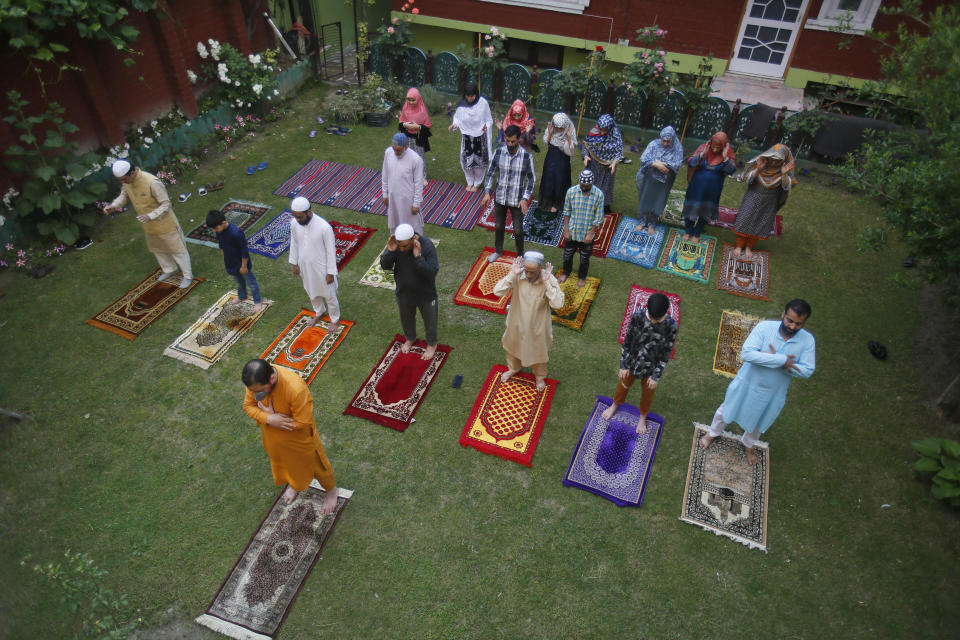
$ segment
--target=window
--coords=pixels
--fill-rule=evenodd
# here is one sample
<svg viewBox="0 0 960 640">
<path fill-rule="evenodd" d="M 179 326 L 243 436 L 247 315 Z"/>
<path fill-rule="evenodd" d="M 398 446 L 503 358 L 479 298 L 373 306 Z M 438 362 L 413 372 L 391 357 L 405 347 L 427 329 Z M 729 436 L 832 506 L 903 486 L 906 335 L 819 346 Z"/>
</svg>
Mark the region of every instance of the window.
<svg viewBox="0 0 960 640">
<path fill-rule="evenodd" d="M 581 14 L 589 7 L 589 0 L 480 0 L 478 1 L 527 7 L 552 11 Z"/>
<path fill-rule="evenodd" d="M 505 45 L 508 61 L 518 63 L 530 67 L 535 66 L 540 70 L 551 68 L 562 69 L 563 57 L 563 47 L 556 45 L 513 38 L 506 38 Z"/>
<path fill-rule="evenodd" d="M 871 27 L 882 0 L 824 0 L 818 15 L 814 18 L 808 19 L 805 24 L 805 28 L 817 30 L 829 30 L 836 27 L 849 16 L 849 28 L 842 29 L 844 33 L 862 35 Z"/>
</svg>

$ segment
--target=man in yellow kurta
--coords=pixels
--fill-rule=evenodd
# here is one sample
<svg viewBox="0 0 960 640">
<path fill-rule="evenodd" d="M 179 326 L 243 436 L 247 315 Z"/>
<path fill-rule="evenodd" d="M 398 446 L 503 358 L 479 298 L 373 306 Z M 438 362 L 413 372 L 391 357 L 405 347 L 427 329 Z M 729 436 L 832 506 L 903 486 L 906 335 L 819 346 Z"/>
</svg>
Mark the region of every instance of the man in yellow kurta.
<svg viewBox="0 0 960 640">
<path fill-rule="evenodd" d="M 190 257 L 185 244 L 184 235 L 175 215 L 166 190 L 162 182 L 154 176 L 139 169 L 126 160 L 118 160 L 112 166 L 113 175 L 122 183 L 121 194 L 103 209 L 104 214 L 110 214 L 131 202 L 144 231 L 148 250 L 154 254 L 162 271 L 157 281 L 166 281 L 173 278 L 179 268 L 183 276 L 179 286 L 186 289 L 193 280 Z"/>
<path fill-rule="evenodd" d="M 336 488 L 333 470 L 318 434 L 313 413 L 313 399 L 305 382 L 296 373 L 281 367 L 274 367 L 264 359 L 253 359 L 246 364 L 242 373 L 242 381 L 247 388 L 242 409 L 260 426 L 263 446 L 269 456 L 275 485 L 289 484 L 282 497 L 286 504 L 292 503 L 299 492 L 308 488 L 312 479 L 316 478 L 324 489 L 325 493 L 321 509 L 323 513 L 332 513 L 336 508 L 338 492 Z"/>
<path fill-rule="evenodd" d="M 542 391 L 546 385 L 548 353 L 552 343 L 552 322 L 550 308 L 562 308 L 566 297 L 552 272 L 552 263 L 545 263 L 543 254 L 536 251 L 528 251 L 515 260 L 510 272 L 495 285 L 494 294 L 502 296 L 512 290 L 513 292 L 506 320 L 506 329 L 502 339 L 509 370 L 501 375 L 501 380 L 505 382 L 525 366 L 530 366 L 536 377 L 538 391 Z"/>
</svg>

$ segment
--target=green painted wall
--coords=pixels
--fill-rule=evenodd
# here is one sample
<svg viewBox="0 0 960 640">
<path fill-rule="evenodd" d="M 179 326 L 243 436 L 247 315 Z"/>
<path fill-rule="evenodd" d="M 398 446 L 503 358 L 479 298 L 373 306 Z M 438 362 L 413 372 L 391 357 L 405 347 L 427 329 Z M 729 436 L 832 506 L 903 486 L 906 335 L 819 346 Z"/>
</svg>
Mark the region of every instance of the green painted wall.
<svg viewBox="0 0 960 640">
<path fill-rule="evenodd" d="M 314 14 L 318 29 L 323 25 L 337 22 L 341 23 L 342 40 L 344 47 L 355 43 L 355 26 L 353 14 L 353 0 L 312 0 Z"/>
</svg>

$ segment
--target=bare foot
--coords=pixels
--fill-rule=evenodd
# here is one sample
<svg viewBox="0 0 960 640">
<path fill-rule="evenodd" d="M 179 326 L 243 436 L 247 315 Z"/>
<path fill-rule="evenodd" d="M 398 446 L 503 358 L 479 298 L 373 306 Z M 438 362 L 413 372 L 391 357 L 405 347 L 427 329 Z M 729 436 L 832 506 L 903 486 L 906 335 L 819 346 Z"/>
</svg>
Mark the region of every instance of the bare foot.
<svg viewBox="0 0 960 640">
<path fill-rule="evenodd" d="M 700 237 L 698 236 L 694 236 L 691 238 L 691 242 L 695 243 L 693 244 L 698 244 L 700 241 Z"/>
<path fill-rule="evenodd" d="M 327 330 L 326 329 L 327 334 L 334 334 L 339 330 L 341 326 L 339 321 L 335 322 L 329 324 Z"/>
<path fill-rule="evenodd" d="M 551 207 L 550 212 L 552 213 L 556 213 L 558 211 L 557 207 Z"/>
<path fill-rule="evenodd" d="M 409 353 L 413 345 L 413 341 L 408 339 L 400 347 L 401 352 L 405 354 Z"/>
<path fill-rule="evenodd" d="M 508 370 L 508 371 L 503 372 L 500 378 L 501 382 L 504 383 L 508 381 L 511 377 L 517 373 L 517 371 Z"/>
<path fill-rule="evenodd" d="M 258 313 L 263 310 L 264 306 L 265 305 L 261 302 L 262 303 L 257 303 L 253 305 L 253 312 L 254 314 Z"/>
<path fill-rule="evenodd" d="M 646 433 L 647 429 L 646 422 L 646 415 L 642 415 L 637 425 L 636 429 L 636 433 L 641 435 Z"/>
<path fill-rule="evenodd" d="M 282 496 L 284 503 L 289 505 L 296 499 L 298 492 L 291 487 L 289 485 L 284 492 Z"/>
<path fill-rule="evenodd" d="M 428 345 L 427 349 L 424 352 L 421 356 L 421 359 L 428 361 L 432 359 L 436 351 L 437 347 L 436 345 Z"/>
<path fill-rule="evenodd" d="M 545 377 L 536 377 L 536 390 L 539 392 L 543 392 L 546 386 Z"/>
<path fill-rule="evenodd" d="M 753 253 L 751 249 L 749 248 L 750 247 L 746 248 L 744 252 L 744 256 L 749 259 L 753 257 Z"/>
<path fill-rule="evenodd" d="M 748 463 L 752 466 L 758 464 L 758 457 L 753 447 L 745 447 L 745 452 Z"/>
<path fill-rule="evenodd" d="M 699 443 L 700 448 L 705 451 L 711 444 L 716 437 L 709 434 L 706 434 L 700 438 Z"/>
<path fill-rule="evenodd" d="M 561 274 L 557 279 L 558 283 L 562 283 L 565 282 L 568 276 L 565 274 Z"/>
<path fill-rule="evenodd" d="M 734 256 L 739 258 L 741 255 L 742 251 L 740 247 L 735 247 L 733 251 Z"/>
<path fill-rule="evenodd" d="M 651 235 L 651 236 L 656 234 L 656 229 L 654 226 L 650 226 L 646 229 L 648 229 L 648 234 Z"/>
<path fill-rule="evenodd" d="M 602 418 L 609 421 L 616 413 L 620 405 L 613 403 L 601 414 Z"/>
<path fill-rule="evenodd" d="M 690 234 L 684 233 L 682 236 L 682 241 L 684 241 L 685 242 L 690 240 Z"/>
<path fill-rule="evenodd" d="M 586 280 L 581 278 L 582 279 L 578 279 L 577 286 L 579 288 L 581 288 L 585 286 L 586 284 Z"/>
<path fill-rule="evenodd" d="M 320 316 L 319 314 L 315 314 L 307 324 L 307 327 L 315 327 L 320 320 Z"/>
<path fill-rule="evenodd" d="M 332 514 L 336 509 L 337 505 L 338 491 L 336 487 L 334 487 L 325 493 L 321 507 L 321 512 L 324 514 Z"/>
<path fill-rule="evenodd" d="M 645 228 L 643 224 L 639 224 L 635 226 L 634 230 L 640 232 L 644 231 Z"/>
</svg>

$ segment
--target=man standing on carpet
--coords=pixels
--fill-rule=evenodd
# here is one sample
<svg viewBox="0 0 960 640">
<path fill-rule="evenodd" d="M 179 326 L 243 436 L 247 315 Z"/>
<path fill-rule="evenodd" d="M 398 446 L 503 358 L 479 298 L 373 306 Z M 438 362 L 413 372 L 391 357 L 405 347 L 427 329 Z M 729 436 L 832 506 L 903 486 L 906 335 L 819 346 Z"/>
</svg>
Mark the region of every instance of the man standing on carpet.
<svg viewBox="0 0 960 640">
<path fill-rule="evenodd" d="M 641 379 L 641 400 L 639 404 L 640 418 L 636 431 L 640 434 L 646 433 L 646 421 L 659 380 L 669 359 L 678 331 L 677 322 L 669 315 L 670 305 L 669 297 L 661 293 L 654 293 L 649 297 L 645 308 L 638 309 L 632 316 L 623 344 L 617 386 L 611 405 L 602 414 L 603 419 L 610 420 L 624 402 L 629 390 L 636 379 Z"/>
<path fill-rule="evenodd" d="M 312 213 L 309 201 L 303 197 L 295 197 L 290 206 L 294 218 L 291 222 L 289 261 L 292 266 L 293 275 L 301 278 L 306 292 L 310 298 L 315 315 L 308 326 L 315 326 L 319 321 L 325 307 L 330 319 L 330 324 L 326 332 L 335 333 L 340 327 L 340 308 L 337 296 L 338 287 L 335 238 L 331 225 L 320 216 Z"/>
<path fill-rule="evenodd" d="M 402 133 L 397 133 L 393 135 L 391 146 L 385 150 L 381 173 L 383 202 L 387 210 L 388 226 L 392 235 L 399 224 L 406 223 L 413 227 L 417 234 L 422 234 L 424 221 L 420 212 L 424 183 L 424 162 L 420 155 L 408 149 L 408 136 Z"/>
<path fill-rule="evenodd" d="M 240 228 L 226 220 L 222 210 L 209 210 L 206 219 L 206 226 L 216 233 L 217 240 L 227 273 L 233 277 L 238 285 L 236 300 L 240 302 L 246 302 L 248 284 L 254 305 L 252 311 L 255 315 L 263 308 L 261 295 L 258 282 L 253 272 L 245 234 Z"/>
<path fill-rule="evenodd" d="M 506 329 L 502 337 L 502 344 L 505 350 L 509 370 L 501 375 L 501 381 L 505 382 L 525 366 L 530 366 L 534 372 L 537 390 L 542 391 L 546 385 L 548 355 L 552 342 L 552 321 L 550 308 L 561 308 L 564 304 L 565 296 L 552 272 L 552 266 L 548 261 L 545 265 L 543 253 L 535 251 L 529 251 L 514 261 L 511 271 L 494 286 L 494 293 L 500 297 L 512 290 L 512 296 L 506 320 Z"/>
<path fill-rule="evenodd" d="M 480 204 L 483 211 L 493 197 L 494 204 L 495 230 L 495 252 L 488 257 L 489 262 L 494 263 L 502 253 L 507 213 L 511 213 L 517 256 L 523 255 L 523 217 L 527 212 L 536 179 L 532 155 L 518 143 L 522 131 L 515 125 L 509 125 L 504 132 L 505 145 L 500 147 L 495 151 L 485 178 L 485 192 Z M 499 174 L 495 193 L 493 187 L 495 172 Z"/>
<path fill-rule="evenodd" d="M 156 177 L 139 169 L 126 160 L 118 160 L 112 164 L 112 173 L 122 184 L 121 194 L 102 210 L 107 215 L 131 203 L 144 230 L 148 250 L 154 254 L 162 271 L 157 281 L 164 282 L 173 278 L 179 268 L 182 274 L 180 288 L 188 288 L 193 280 L 190 257 L 185 244 L 184 235 L 173 210 L 168 194 L 162 182 Z"/>
<path fill-rule="evenodd" d="M 401 348 L 402 353 L 408 353 L 417 338 L 416 325 L 416 312 L 418 307 L 424 322 L 427 348 L 420 358 L 430 361 L 435 353 L 438 342 L 437 330 L 438 322 L 438 299 L 435 280 L 439 267 L 436 251 L 433 243 L 429 238 L 416 233 L 410 224 L 400 224 L 388 241 L 386 249 L 380 259 L 381 268 L 385 271 L 393 270 L 396 287 L 396 299 L 400 314 L 402 328 L 406 339 Z"/>
<path fill-rule="evenodd" d="M 773 423 L 784 406 L 788 387 L 793 377 L 809 378 L 815 370 L 815 338 L 803 328 L 811 312 L 810 304 L 801 299 L 794 299 L 787 303 L 779 324 L 775 321 L 762 321 L 755 326 L 744 343 L 741 352 L 743 364 L 734 380 L 728 386 L 723 404 L 716 410 L 708 434 L 701 437 L 700 446 L 705 451 L 715 438 L 721 435 L 729 422 L 737 422 L 743 429 L 742 443 L 745 447 L 748 462 L 752 465 L 757 463 L 757 456 L 753 448 L 759 438 Z"/>
<path fill-rule="evenodd" d="M 313 412 L 314 402 L 307 385 L 298 374 L 282 367 L 274 367 L 264 359 L 252 359 L 243 367 L 242 380 L 246 388 L 243 409 L 260 427 L 263 446 L 270 459 L 273 478 L 276 485 L 289 485 L 283 494 L 284 503 L 290 504 L 296 499 L 297 493 L 308 488 L 312 479 L 316 478 L 326 492 L 320 509 L 327 514 L 334 512 L 337 502 L 337 493 L 333 470 L 318 434 Z"/>
<path fill-rule="evenodd" d="M 563 238 L 564 242 L 563 263 L 563 272 L 557 281 L 563 283 L 571 273 L 574 254 L 579 251 L 580 259 L 577 287 L 585 286 L 595 238 L 604 220 L 604 193 L 594 185 L 594 176 L 591 170 L 585 169 L 580 173 L 578 185 L 572 187 L 566 192 L 563 215 Z"/>
</svg>

